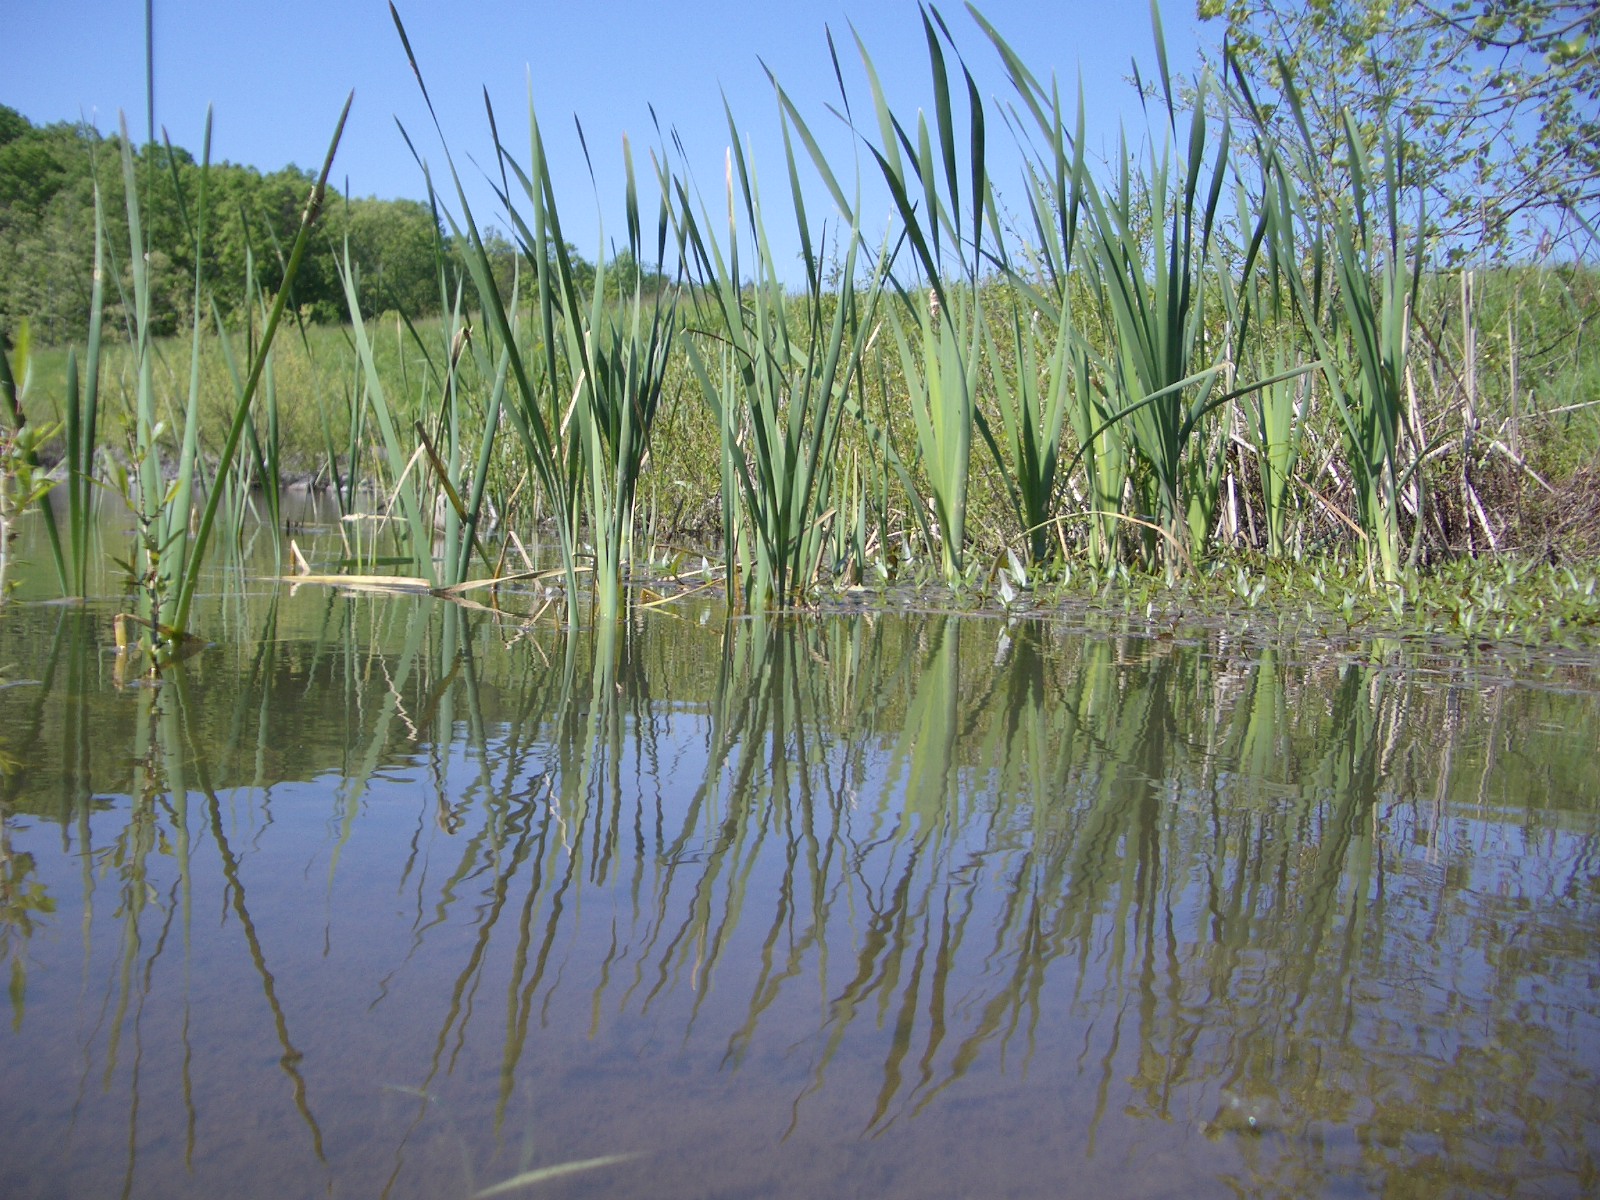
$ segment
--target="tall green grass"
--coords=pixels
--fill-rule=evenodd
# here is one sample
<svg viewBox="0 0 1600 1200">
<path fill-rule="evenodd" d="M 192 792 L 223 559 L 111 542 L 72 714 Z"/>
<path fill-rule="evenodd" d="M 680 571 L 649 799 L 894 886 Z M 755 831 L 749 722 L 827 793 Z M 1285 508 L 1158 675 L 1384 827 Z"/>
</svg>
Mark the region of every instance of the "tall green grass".
<svg viewBox="0 0 1600 1200">
<path fill-rule="evenodd" d="M 676 297 L 671 288 L 646 291 L 642 274 L 618 310 L 608 297 L 603 266 L 585 287 L 562 229 L 555 189 L 537 117 L 529 102 L 529 155 L 524 166 L 500 139 L 492 110 L 489 114 L 502 185 L 499 196 L 533 277 L 531 346 L 523 336 L 516 296 L 504 297 L 448 148 L 446 153 L 461 215 L 448 217 L 476 291 L 486 329 L 501 347 L 512 384 L 504 411 L 511 420 L 556 529 L 565 580 L 569 624 L 579 621 L 578 561 L 584 536 L 588 537 L 593 604 L 598 620 L 614 621 L 626 607 L 625 573 L 632 559 L 636 500 L 654 418 L 661 404 L 676 324 Z M 648 262 L 632 153 L 625 140 L 627 247 L 635 262 Z M 654 262 L 664 260 L 669 226 L 666 195 L 658 207 Z M 390 10 L 431 114 L 432 102 L 398 13 Z"/>
<path fill-rule="evenodd" d="M 1315 346 L 1344 455 L 1362 553 L 1370 580 L 1395 585 L 1403 571 L 1402 519 L 1403 493 L 1409 492 L 1413 535 L 1411 563 L 1421 542 L 1426 496 L 1418 474 L 1427 454 L 1423 430 L 1413 421 L 1412 334 L 1428 260 L 1427 223 L 1419 198 L 1414 218 L 1408 213 L 1408 147 L 1398 129 L 1385 127 L 1377 154 L 1367 146 L 1354 121 L 1347 116 L 1344 151 L 1350 174 L 1350 194 L 1336 206 L 1333 230 L 1309 229 L 1293 179 L 1306 176 L 1285 166 L 1292 159 L 1308 162 L 1314 151 L 1293 79 L 1285 87 L 1302 136 L 1298 145 L 1269 146 L 1264 154 L 1268 188 L 1261 208 L 1276 250 L 1275 260 L 1295 298 L 1306 339 Z M 1274 421 L 1285 444 L 1289 437 L 1280 401 Z M 1297 232 L 1307 240 L 1298 256 L 1287 251 Z"/>
<path fill-rule="evenodd" d="M 685 183 L 662 180 L 678 192 L 674 217 L 695 270 L 695 330 L 684 344 L 704 398 L 716 417 L 720 440 L 723 527 L 729 575 L 741 601 L 756 608 L 797 602 L 815 585 L 828 543 L 829 526 L 838 513 L 836 456 L 848 410 L 861 404 L 859 381 L 863 358 L 872 342 L 883 278 L 880 268 L 858 289 L 859 227 L 845 231 L 836 290 L 826 287 L 827 241 L 812 242 L 793 138 L 816 144 L 779 90 L 786 107 L 783 120 L 787 175 L 801 243 L 805 288 L 793 301 L 779 276 L 765 226 L 758 182 L 733 115 L 729 111 L 725 241 L 718 240 L 703 204 L 697 205 Z M 818 155 L 827 186 L 843 199 L 837 181 Z M 748 274 L 742 266 L 741 247 L 756 259 Z"/>
<path fill-rule="evenodd" d="M 657 544 L 665 497 L 713 512 L 731 596 L 754 609 L 802 603 L 830 582 L 841 585 L 930 558 L 944 583 L 963 588 L 982 578 L 973 561 L 1014 558 L 1013 578 L 1043 579 L 1085 558 L 1102 578 L 1138 566 L 1172 577 L 1249 543 L 1274 558 L 1354 549 L 1375 585 L 1395 584 L 1428 550 L 1451 554 L 1464 519 L 1489 528 L 1477 491 L 1437 486 L 1427 463 L 1454 455 L 1469 485 L 1486 454 L 1533 478 L 1523 431 L 1589 419 L 1581 383 L 1561 391 L 1530 383 L 1532 311 L 1547 315 L 1557 299 L 1495 309 L 1502 351 L 1431 266 L 1427 215 L 1414 205 L 1409 151 L 1393 131 L 1374 147 L 1349 131 L 1350 190 L 1329 228 L 1317 226 L 1292 182 L 1305 177 L 1310 144 L 1281 142 L 1234 71 L 1182 80 L 1169 68 L 1157 14 L 1148 139 L 1129 130 L 1103 167 L 1085 151 L 1085 99 L 1071 103 L 977 12 L 978 47 L 997 56 L 1011 98 L 985 99 L 961 40 L 936 10 L 920 16 L 932 101 L 914 113 L 888 94 L 868 46 L 854 40 L 868 102 L 856 104 L 836 53 L 839 111 L 892 210 L 887 234 L 867 236 L 861 182 L 832 160 L 782 81 L 773 80 L 783 141 L 779 195 L 794 214 L 801 276 L 777 257 L 746 127 L 731 109 L 720 193 L 708 204 L 680 147 L 640 173 L 624 141 L 623 251 L 663 279 L 616 288 L 602 254 L 592 277 L 566 242 L 557 179 L 531 104 L 526 155 L 511 151 L 490 111 L 495 187 L 519 255 L 510 284 L 445 145 L 451 212 L 422 168 L 441 223 L 435 256 L 444 318 L 435 324 L 363 314 L 359 262 L 340 256 L 350 322 L 344 351 L 303 325 L 293 366 L 269 349 L 284 295 L 248 297 L 260 336 L 223 328 L 196 277 L 186 383 L 165 384 L 162 362 L 179 354 L 151 338 L 149 265 L 128 254 L 124 331 L 91 324 L 91 344 L 62 393 L 69 527 L 60 555 L 64 591 L 83 591 L 91 480 L 119 471 L 142 533 L 129 573 L 141 583 L 149 629 L 180 629 L 215 520 L 241 521 L 246 489 L 261 485 L 275 526 L 278 484 L 292 465 L 314 461 L 349 514 L 368 485 L 396 515 L 386 533 L 416 575 L 437 586 L 504 569 L 484 530 L 493 511 L 554 541 L 569 625 L 614 619 L 629 607 L 645 496 Z M 1004 125 L 1022 145 L 1023 232 L 1014 227 L 990 162 L 991 131 Z M 108 382 L 127 394 L 128 452 L 107 455 Z M 121 230 L 103 213 L 94 251 L 120 286 Z M 143 244 L 138 180 L 124 151 L 127 246 Z M 199 259 L 211 215 L 202 189 L 184 204 Z M 1572 323 L 1594 308 L 1594 289 L 1564 283 Z M 805 169 L 807 162 L 837 211 L 818 221 Z M 1442 334 L 1454 322 L 1490 351 L 1469 356 Z M 1595 363 L 1575 348 L 1559 370 L 1581 381 Z M 316 401 L 299 412 L 278 400 L 309 383 Z M 691 420 L 672 406 L 680 393 L 701 400 Z M 394 12 L 405 55 L 422 80 L 417 57 Z M 662 442 L 660 427 L 704 444 Z"/>
<path fill-rule="evenodd" d="M 913 424 L 919 465 L 928 486 L 927 504 L 917 504 L 919 518 L 930 509 L 934 520 L 929 532 L 937 540 L 945 582 L 960 585 L 966 568 L 968 496 L 973 436 L 980 427 L 992 447 L 977 397 L 984 344 L 985 292 L 981 282 L 985 230 L 993 221 L 993 200 L 985 162 L 985 109 L 970 70 L 960 62 L 966 107 L 966 139 L 958 137 L 956 104 L 943 45 L 954 42 L 942 18 L 926 11 L 921 15 L 935 103 L 934 132 L 920 110 L 913 124 L 893 112 L 867 47 L 857 36 L 856 43 L 870 86 L 879 137 L 868 147 L 890 192 L 913 259 L 913 278 L 890 277 L 900 302 L 888 315 Z"/>
<path fill-rule="evenodd" d="M 1338 365 L 1326 371 L 1355 483 L 1356 511 L 1366 538 L 1369 571 L 1388 584 L 1398 580 L 1401 569 L 1400 506 L 1405 485 L 1422 463 L 1419 431 L 1409 427 L 1407 375 L 1412 318 L 1424 265 L 1423 224 L 1419 219 L 1410 249 L 1399 214 L 1406 149 L 1396 134 L 1385 147 L 1377 191 L 1369 192 L 1370 159 L 1353 122 L 1347 122 L 1347 150 L 1352 167 L 1351 205 L 1338 211 L 1334 247 L 1344 328 L 1335 323 L 1333 334 L 1347 333 L 1347 341 L 1322 356 Z M 1410 466 L 1403 457 L 1413 450 Z"/>
</svg>

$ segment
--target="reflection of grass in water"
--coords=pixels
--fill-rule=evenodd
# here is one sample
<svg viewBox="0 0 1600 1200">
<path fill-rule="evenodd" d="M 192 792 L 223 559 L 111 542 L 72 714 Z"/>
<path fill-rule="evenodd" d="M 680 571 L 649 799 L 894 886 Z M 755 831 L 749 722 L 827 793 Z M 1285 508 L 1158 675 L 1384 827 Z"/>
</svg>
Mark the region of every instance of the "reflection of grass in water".
<svg viewBox="0 0 1600 1200">
<path fill-rule="evenodd" d="M 503 662 L 478 650 L 496 626 L 460 609 L 389 605 L 385 645 L 345 609 L 334 638 L 363 669 L 346 686 L 386 685 L 363 709 L 328 845 L 337 860 L 349 800 L 396 752 L 462 741 L 474 750 L 460 769 L 443 756 L 428 778 L 419 823 L 447 801 L 464 823 L 432 920 L 419 884 L 416 944 L 479 894 L 429 1074 L 458 1063 L 475 999 L 495 986 L 500 952 L 513 952 L 497 1126 L 548 1017 L 583 964 L 570 933 L 590 930 L 597 889 L 631 890 L 633 919 L 596 946 L 591 1038 L 608 1008 L 620 1014 L 688 1003 L 685 1038 L 726 1011 L 704 1001 L 718 983 L 738 990 L 722 1063 L 757 1062 L 813 988 L 820 1014 L 791 1045 L 812 1085 L 794 1103 L 816 1121 L 863 1071 L 865 1134 L 902 1130 L 967 1076 L 1055 1069 L 1054 1021 L 1070 1018 L 1086 1030 L 1079 1087 L 1103 1080 L 1096 1119 L 1113 1142 L 1122 1116 L 1168 1121 L 1210 1116 L 1219 1086 L 1282 1098 L 1281 1138 L 1232 1138 L 1277 1163 L 1277 1144 L 1329 1128 L 1421 1129 L 1420 1096 L 1364 1093 L 1344 1072 L 1330 1032 L 1386 1019 L 1360 1010 L 1340 982 L 1375 953 L 1393 969 L 1411 929 L 1370 904 L 1376 893 L 1404 902 L 1386 814 L 1433 778 L 1453 797 L 1477 788 L 1473 742 L 1446 704 L 1490 704 L 1490 691 L 1447 692 L 1430 682 L 1289 648 L 1268 654 L 1221 639 L 1204 654 L 1171 640 L 1061 638 L 1046 624 L 959 621 L 735 622 L 716 651 L 680 631 L 651 641 L 629 624 L 613 640 L 555 634 L 550 653 Z M 179 686 L 152 693 L 143 733 L 145 789 L 181 802 L 185 769 L 217 818 L 207 768 L 179 760 L 207 703 Z M 278 623 L 269 609 L 255 660 L 242 672 L 229 754 L 264 744 Z M 677 758 L 664 715 L 705 696 L 705 754 L 666 805 L 660 787 Z M 531 1168 L 531 1155 L 495 1165 L 503 1194 L 612 1159 Z M 1494 1113 L 1511 1114 L 1527 1092 L 1506 1066 Z M 1320 1144 L 1303 1157 L 1343 1163 L 1354 1150 Z M 1433 1097 L 1467 1085 L 1467 1072 L 1449 1070 Z M 186 827 L 158 804 L 150 817 L 176 835 Z M 224 875 L 238 875 L 239 853 L 221 841 Z M 491 689 L 504 669 L 514 712 Z M 56 740 L 47 724 L 18 753 Z M 1465 788 L 1450 785 L 1452 742 Z M 1444 729 L 1444 747 L 1413 734 Z M 1203 932 L 1190 904 L 1204 892 Z M 270 770 L 245 774 L 270 789 Z M 1059 1012 L 1066 985 L 1075 1011 Z"/>
<path fill-rule="evenodd" d="M 1399 696 L 1361 670 L 1340 672 L 1330 708 L 1290 701 L 1327 672 L 1287 670 L 1274 658 L 1222 665 L 1160 645 L 1095 641 L 1075 653 L 1018 630 L 1003 672 L 950 621 L 936 621 L 912 644 L 854 625 L 841 640 L 806 629 L 798 639 L 742 624 L 729 633 L 709 732 L 706 777 L 660 847 L 661 889 L 640 942 L 646 1007 L 690 979 L 697 1013 L 713 982 L 739 926 L 754 921 L 767 931 L 745 1021 L 728 1040 L 725 1062 L 739 1063 L 785 982 L 819 972 L 830 1011 L 807 1096 L 823 1089 L 830 1063 L 875 1015 L 895 1028 L 871 1129 L 880 1130 L 917 1111 L 1020 1032 L 1030 1059 L 1049 963 L 1109 951 L 1108 986 L 1127 979 L 1137 963 L 1172 959 L 1173 922 L 1192 863 L 1225 852 L 1213 875 L 1222 945 L 1207 966 L 1214 990 L 1227 995 L 1250 930 L 1272 931 L 1291 961 L 1271 979 L 1289 1031 L 1338 1018 L 1316 998 L 1323 958 L 1346 963 L 1366 918 L 1335 928 L 1342 880 L 1364 895 L 1372 861 L 1362 815 L 1379 780 L 1396 768 L 1380 752 L 1395 736 Z M 599 868 L 572 862 L 577 848 L 625 844 L 627 776 L 620 773 L 613 717 L 636 700 L 643 673 L 596 671 L 577 719 L 563 719 L 560 805 L 576 835 L 542 875 L 561 884 L 528 905 L 565 903 Z M 997 979 L 971 1028 L 959 1031 L 949 989 L 962 973 L 964 907 L 936 899 L 950 866 L 948 821 L 976 795 L 972 764 L 982 763 L 989 852 L 981 869 L 957 878 L 967 896 L 978 874 L 1006 888 L 1005 917 L 986 961 Z M 1153 1027 L 1137 1086 L 1159 1110 L 1167 1093 L 1214 1070 L 1190 1050 L 1156 1053 L 1169 1037 Z M 827 987 L 827 941 L 845 899 L 876 914 L 871 933 L 850 957 L 842 986 Z M 891 679 L 895 702 L 855 721 L 828 702 L 831 668 L 851 678 Z M 1200 828 L 1169 830 L 1163 817 L 1201 805 L 1219 788 L 1243 802 L 1216 815 L 1220 847 L 1209 845 Z M 758 854 L 775 839 L 788 848 L 783 881 L 753 913 L 747 882 Z M 832 837 L 873 855 L 879 870 L 811 844 L 815 818 L 833 822 Z M 519 979 L 519 1012 L 538 1009 L 543 967 Z M 875 799 L 860 756 L 880 756 L 890 776 Z M 1244 781 L 1215 775 L 1217 755 L 1249 764 Z M 817 719 L 829 719 L 839 739 L 814 741 Z M 1247 853 L 1260 848 L 1271 866 L 1252 869 Z M 1194 780 L 1192 791 L 1168 792 L 1173 778 Z M 845 693 L 844 704 L 871 707 L 872 698 Z M 1104 1063 L 1108 1085 L 1118 1070 L 1114 1053 Z M 509 1053 L 521 1054 L 521 1022 Z"/>
<path fill-rule="evenodd" d="M 380 1194 L 387 1198 L 398 1180 L 404 1160 L 399 1155 L 409 1138 L 422 1123 L 430 1107 L 439 1107 L 452 1136 L 461 1148 L 463 1167 L 471 1200 L 500 1196 L 540 1185 L 555 1179 L 628 1161 L 639 1156 L 633 1152 L 570 1160 L 522 1170 L 516 1174 L 481 1189 L 473 1190 L 473 1172 L 466 1143 L 446 1110 L 447 1104 L 428 1088 L 401 1084 L 385 1083 L 379 1086 L 383 1090 L 418 1099 L 421 1103 L 416 1117 L 397 1146 L 397 1167 Z"/>
</svg>

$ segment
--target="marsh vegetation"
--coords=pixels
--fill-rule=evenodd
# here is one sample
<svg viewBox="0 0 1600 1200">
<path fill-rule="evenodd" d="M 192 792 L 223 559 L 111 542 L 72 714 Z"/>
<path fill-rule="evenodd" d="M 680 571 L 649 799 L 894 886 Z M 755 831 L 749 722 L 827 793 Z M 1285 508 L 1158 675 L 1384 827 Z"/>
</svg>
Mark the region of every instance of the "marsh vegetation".
<svg viewBox="0 0 1600 1200">
<path fill-rule="evenodd" d="M 406 220 L 409 280 L 369 236 L 382 213 L 326 192 L 340 136 L 265 224 L 237 170 L 128 137 L 85 138 L 81 318 L 9 324 L 26 270 L 0 265 L 0 953 L 11 1019 L 0 1035 L 0 1191 L 9 1195 L 1062 1195 L 1499 1194 L 1590 1191 L 1600 1177 L 1600 1014 L 1591 970 L 1600 882 L 1597 289 L 1591 258 L 1522 259 L 1437 220 L 1440 160 L 1401 109 L 1331 111 L 1256 42 L 1185 79 L 1157 52 L 1144 86 L 1152 119 L 1105 162 L 1087 152 L 1084 109 L 980 17 L 960 34 L 931 8 L 921 17 L 931 97 L 922 110 L 886 93 L 868 46 L 829 40 L 857 155 L 829 158 L 815 123 L 774 80 L 783 157 L 760 165 L 734 112 L 723 162 L 691 165 L 671 135 L 624 153 L 626 187 L 592 263 L 572 244 L 538 116 L 515 147 L 489 122 L 497 211 L 475 213 L 448 145 Z M 0 162 L 38 148 L 0 109 Z M 983 99 L 971 64 L 997 62 L 1008 92 Z M 1000 136 L 1023 147 L 1015 179 L 991 169 Z M 775 255 L 777 222 L 793 222 L 798 268 Z M 437 86 L 397 18 L 402 54 Z"/>
<path fill-rule="evenodd" d="M 491 127 L 504 235 L 473 213 L 445 145 L 445 171 L 428 176 L 433 298 L 413 312 L 376 313 L 358 241 L 317 180 L 270 272 L 247 252 L 235 295 L 218 295 L 206 248 L 215 227 L 209 158 L 138 153 L 123 130 L 117 210 L 94 175 L 94 281 L 83 351 L 43 352 L 19 329 L 4 368 L 9 513 L 57 478 L 68 499 L 51 543 L 63 595 L 82 595 L 89 490 L 121 494 L 138 526 L 123 559 L 138 602 L 128 619 L 158 663 L 188 638 L 193 582 L 213 544 L 235 542 L 256 489 L 276 530 L 285 481 L 309 478 L 353 517 L 363 493 L 387 519 L 343 560 L 440 588 L 537 573 L 572 625 L 671 595 L 697 560 L 738 609 L 803 605 L 850 587 L 939 583 L 967 603 L 1035 604 L 1055 594 L 1156 579 L 1173 588 L 1310 605 L 1331 576 L 1347 619 L 1358 603 L 1398 619 L 1455 577 L 1445 565 L 1488 556 L 1513 578 L 1549 584 L 1549 621 L 1509 622 L 1529 636 L 1584 637 L 1593 624 L 1594 474 L 1597 278 L 1588 265 L 1451 265 L 1424 204 L 1415 128 L 1352 110 L 1337 129 L 1338 195 L 1322 189 L 1323 136 L 1293 77 L 1279 74 L 1270 113 L 1235 57 L 1183 79 L 1171 72 L 1157 25 L 1151 125 L 1105 163 L 1087 156 L 1082 110 L 980 17 L 965 40 L 932 11 L 923 15 L 932 111 L 909 110 L 884 93 L 868 47 L 855 44 L 867 95 L 840 94 L 863 154 L 848 174 L 824 155 L 810 122 L 775 80 L 783 138 L 783 203 L 766 207 L 737 117 L 728 113 L 729 157 L 709 193 L 665 137 L 639 166 L 628 143 L 619 253 L 587 263 L 566 238 L 536 113 L 520 154 Z M 149 255 L 148 198 L 161 178 L 191 246 L 186 335 L 171 337 L 172 265 Z M 338 279 L 345 325 L 319 328 L 290 297 L 309 261 Z M 770 211 L 794 222 L 802 252 L 798 284 L 771 252 Z M 991 177 L 989 141 L 1003 127 L 1024 146 L 1020 179 Z M 976 53 L 997 55 L 1013 94 L 984 101 L 967 62 Z M 896 218 L 884 236 L 862 208 L 863 183 L 885 190 Z M 425 82 L 426 67 L 395 16 L 405 52 Z M 1449 600 L 1426 606 L 1422 625 L 1442 622 Z M 835 211 L 815 218 L 812 180 Z"/>
</svg>

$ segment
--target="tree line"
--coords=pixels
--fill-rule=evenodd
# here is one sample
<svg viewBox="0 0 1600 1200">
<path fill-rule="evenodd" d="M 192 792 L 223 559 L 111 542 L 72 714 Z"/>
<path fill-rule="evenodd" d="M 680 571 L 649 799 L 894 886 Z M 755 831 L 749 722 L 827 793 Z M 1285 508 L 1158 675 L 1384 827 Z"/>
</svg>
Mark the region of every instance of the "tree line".
<svg viewBox="0 0 1600 1200">
<path fill-rule="evenodd" d="M 26 319 L 38 344 L 62 345 L 86 336 L 93 280 L 97 193 L 105 231 L 107 330 L 119 328 L 131 287 L 122 134 L 105 135 L 83 123 L 34 124 L 16 110 L 0 104 L 0 246 L 0 337 L 13 336 Z M 438 263 L 454 263 L 453 246 L 430 205 L 416 200 L 344 197 L 325 206 L 316 247 L 295 278 L 290 301 L 303 317 L 318 322 L 342 321 L 349 315 L 338 268 L 347 240 L 364 316 L 394 309 L 416 318 L 437 314 L 443 302 Z M 241 321 L 253 285 L 270 297 L 282 284 L 284 258 L 315 179 L 294 164 L 268 172 L 230 162 L 205 167 L 205 229 L 201 268 L 208 295 L 225 322 Z M 189 149 L 163 144 L 130 147 L 152 270 L 152 332 L 160 336 L 186 329 L 192 318 L 195 245 L 191 223 L 201 191 L 202 165 Z M 516 247 L 492 230 L 486 245 L 506 293 L 517 276 Z M 625 251 L 608 269 L 608 281 L 630 290 L 638 269 Z M 594 267 L 568 247 L 580 269 L 592 280 Z"/>
</svg>

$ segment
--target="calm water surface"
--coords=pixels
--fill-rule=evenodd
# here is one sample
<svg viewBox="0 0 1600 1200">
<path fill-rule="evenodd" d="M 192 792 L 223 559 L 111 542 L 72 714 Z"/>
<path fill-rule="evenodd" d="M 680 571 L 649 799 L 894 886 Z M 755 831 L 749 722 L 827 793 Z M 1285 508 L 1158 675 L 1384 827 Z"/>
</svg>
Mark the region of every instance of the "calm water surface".
<svg viewBox="0 0 1600 1200">
<path fill-rule="evenodd" d="M 538 1167 L 617 1154 L 627 1159 L 501 1194 L 556 1197 L 1573 1196 L 1600 1190 L 1600 696 L 1590 668 L 1453 663 L 1380 647 L 1357 653 L 1220 634 L 1167 640 L 1085 634 L 1054 621 L 893 614 L 728 622 L 706 610 L 654 611 L 606 638 L 439 602 L 246 584 L 201 618 L 218 643 L 160 686 L 117 686 L 108 607 L 9 606 L 0 617 L 0 958 L 11 992 L 0 1034 L 0 1197 L 465 1197 Z"/>
</svg>

